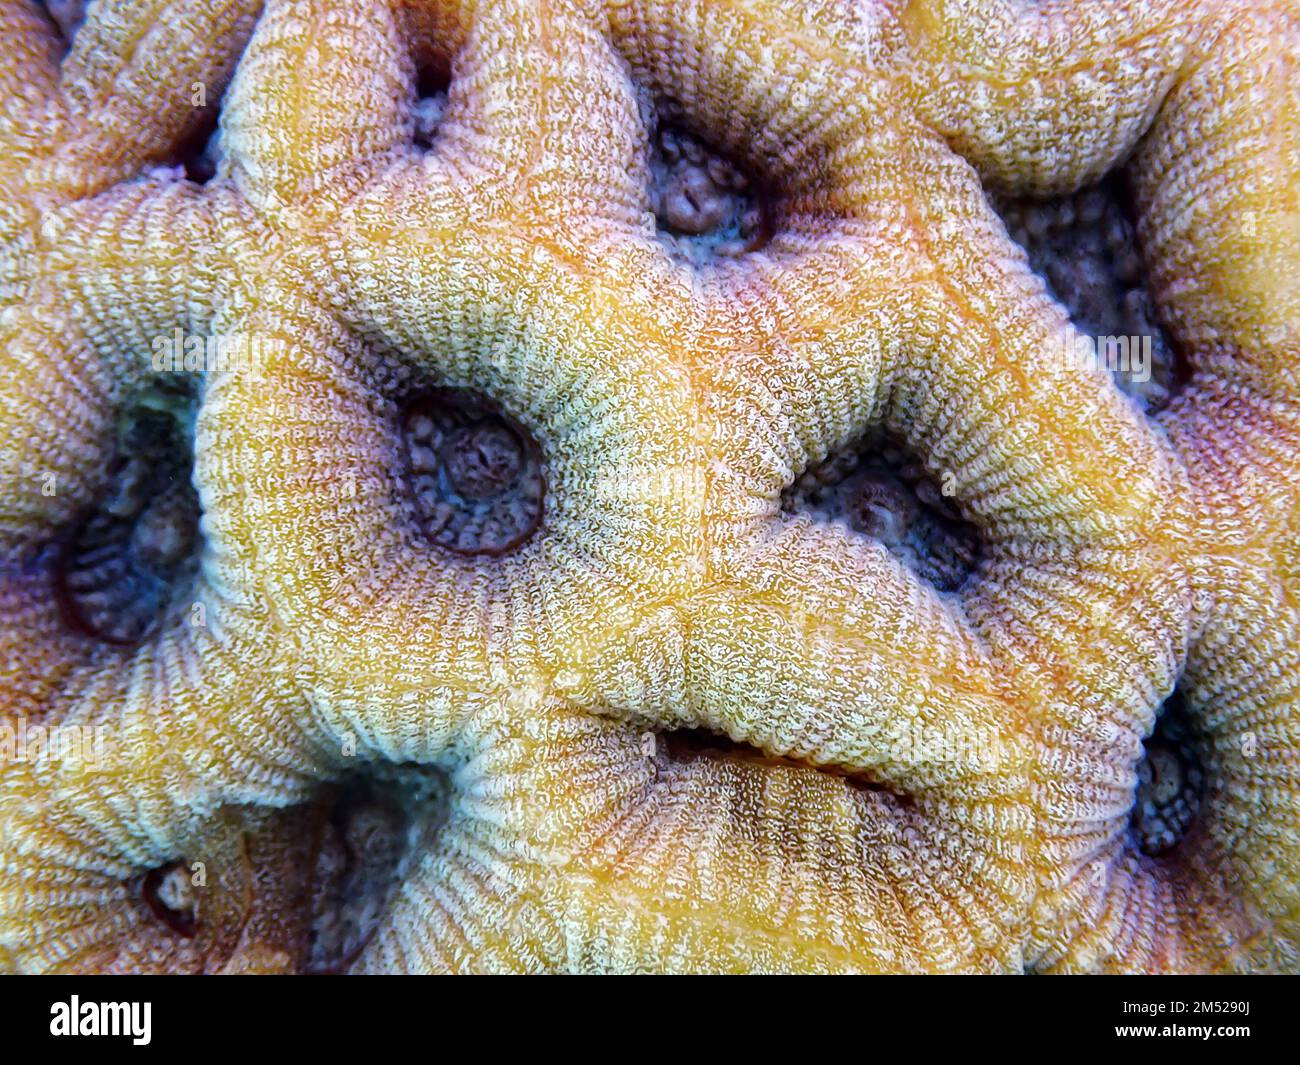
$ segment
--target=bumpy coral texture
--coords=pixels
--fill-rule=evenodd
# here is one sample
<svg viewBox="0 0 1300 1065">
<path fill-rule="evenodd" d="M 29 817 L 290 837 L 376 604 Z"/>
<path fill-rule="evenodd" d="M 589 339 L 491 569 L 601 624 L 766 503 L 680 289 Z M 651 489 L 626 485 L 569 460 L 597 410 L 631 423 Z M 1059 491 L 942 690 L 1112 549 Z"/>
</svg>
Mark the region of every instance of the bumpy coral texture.
<svg viewBox="0 0 1300 1065">
<path fill-rule="evenodd" d="M 0 967 L 28 971 L 1296 971 L 1300 891 L 1300 21 L 1289 4 L 1264 0 L 1017 3 L 1006 0 L 493 0 L 96 0 L 86 5 L 0 0 L 0 719 L 10 740 L 37 728 L 103 746 L 9 747 L 0 771 Z M 1152 379 L 1060 358 L 1100 332 L 1153 339 Z M 159 338 L 254 339 L 247 363 L 156 367 Z"/>
</svg>

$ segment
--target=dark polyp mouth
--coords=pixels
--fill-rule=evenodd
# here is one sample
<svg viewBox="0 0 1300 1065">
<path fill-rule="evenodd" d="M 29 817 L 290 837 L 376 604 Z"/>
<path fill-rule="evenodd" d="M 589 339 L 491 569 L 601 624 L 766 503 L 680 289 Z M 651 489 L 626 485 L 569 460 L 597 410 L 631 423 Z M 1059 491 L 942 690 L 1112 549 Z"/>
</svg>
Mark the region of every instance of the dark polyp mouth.
<svg viewBox="0 0 1300 1065">
<path fill-rule="evenodd" d="M 413 109 L 414 127 L 413 142 L 419 149 L 431 150 L 448 103 L 451 78 L 450 65 L 444 62 L 430 60 L 421 62 L 417 65 L 416 80 L 416 98 Z"/>
<path fill-rule="evenodd" d="M 766 246 L 774 229 L 774 197 L 761 177 L 698 134 L 682 121 L 675 107 L 644 107 L 649 114 L 649 201 L 656 219 L 658 237 L 675 259 L 697 266 L 720 260 L 733 259 Z"/>
<path fill-rule="evenodd" d="M 837 522 L 882 544 L 912 571 L 942 592 L 959 590 L 979 564 L 982 546 L 977 530 L 961 514 L 954 500 L 932 479 L 923 465 L 909 454 L 905 446 L 885 433 L 875 432 L 861 443 L 834 450 L 823 462 L 805 471 L 782 495 L 782 509 L 788 513 L 808 513 L 821 522 Z"/>
<path fill-rule="evenodd" d="M 221 110 L 221 100 L 213 100 L 197 108 L 195 116 L 178 142 L 167 164 L 183 169 L 185 178 L 196 184 L 205 185 L 215 177 L 223 159 L 220 142 L 219 125 Z"/>
<path fill-rule="evenodd" d="M 1171 853 L 1186 836 L 1198 819 L 1206 788 L 1206 776 L 1197 740 L 1183 695 L 1176 689 L 1159 709 L 1152 733 L 1144 742 L 1144 755 L 1137 769 L 1138 780 L 1130 822 L 1130 831 L 1137 849 L 1143 854 L 1154 857 Z"/>
<path fill-rule="evenodd" d="M 402 765 L 350 778 L 336 788 L 317 855 L 311 900 L 311 931 L 305 970 L 310 973 L 340 973 L 346 971 L 370 942 L 409 864 L 420 848 L 421 836 L 445 821 L 448 784 L 445 774 L 430 767 Z"/>
<path fill-rule="evenodd" d="M 1187 369 L 1161 325 L 1146 284 L 1147 272 L 1133 223 L 1129 198 L 1120 177 L 1113 175 L 1077 193 L 1049 199 L 997 199 L 994 205 L 1006 224 L 1009 234 L 1026 250 L 1031 268 L 1043 279 L 1051 295 L 1066 308 L 1077 330 L 1094 341 L 1095 364 L 1109 370 L 1117 386 L 1147 415 L 1165 408 L 1184 383 Z"/>
<path fill-rule="evenodd" d="M 816 772 L 839 779 L 856 790 L 887 795 L 902 806 L 910 806 L 913 802 L 911 796 L 898 793 L 860 773 L 851 772 L 836 766 L 810 764 L 794 758 L 771 755 L 752 745 L 734 740 L 729 735 L 706 728 L 699 727 L 665 730 L 657 738 L 673 761 L 686 762 L 698 760 L 729 761 L 772 767 L 781 767 Z"/>
<path fill-rule="evenodd" d="M 109 481 L 97 505 L 76 524 L 58 553 L 52 575 L 54 596 L 65 624 L 74 631 L 109 644 L 133 646 L 150 634 L 174 605 L 183 602 L 192 589 L 198 571 L 202 544 L 199 500 L 192 483 L 192 422 L 197 403 L 197 385 L 192 378 L 175 375 L 154 377 L 128 403 L 119 419 L 116 457 L 111 462 Z"/>
<path fill-rule="evenodd" d="M 470 391 L 438 389 L 417 393 L 404 406 L 401 417 L 404 469 L 401 474 L 414 507 L 415 524 L 424 538 L 461 556 L 501 556 L 519 547 L 541 527 L 547 482 L 541 450 L 525 428 L 488 399 Z"/>
<path fill-rule="evenodd" d="M 191 938 L 197 933 L 199 902 L 190 868 L 184 860 L 177 860 L 151 870 L 145 874 L 141 888 L 142 896 L 152 915 L 175 934 L 183 938 Z"/>
<path fill-rule="evenodd" d="M 39 5 L 44 11 L 49 19 L 57 28 L 66 44 L 70 46 L 85 17 L 87 9 L 93 0 L 39 0 Z"/>
</svg>

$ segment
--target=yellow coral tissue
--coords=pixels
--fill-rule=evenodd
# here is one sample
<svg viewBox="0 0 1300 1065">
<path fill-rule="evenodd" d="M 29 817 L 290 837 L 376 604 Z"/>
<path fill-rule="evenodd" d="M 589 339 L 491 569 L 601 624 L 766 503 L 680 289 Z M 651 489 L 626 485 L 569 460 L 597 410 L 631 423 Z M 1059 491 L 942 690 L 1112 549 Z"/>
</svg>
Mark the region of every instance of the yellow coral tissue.
<svg viewBox="0 0 1300 1065">
<path fill-rule="evenodd" d="M 0 971 L 20 973 L 1235 973 L 1300 971 L 1300 6 L 1281 0 L 0 0 Z"/>
</svg>

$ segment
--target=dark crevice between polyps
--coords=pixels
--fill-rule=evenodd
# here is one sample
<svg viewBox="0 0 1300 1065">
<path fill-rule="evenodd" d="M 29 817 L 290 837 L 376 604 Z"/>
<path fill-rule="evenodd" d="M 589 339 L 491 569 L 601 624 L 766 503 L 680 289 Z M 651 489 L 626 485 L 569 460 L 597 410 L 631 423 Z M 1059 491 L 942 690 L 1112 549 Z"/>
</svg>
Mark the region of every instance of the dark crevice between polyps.
<svg viewBox="0 0 1300 1065">
<path fill-rule="evenodd" d="M 671 101 L 655 98 L 638 86 L 638 103 L 648 140 L 648 200 L 656 222 L 656 235 L 673 258 L 698 267 L 739 257 L 764 247 L 772 239 L 776 223 L 777 198 L 774 184 L 754 167 L 716 144 L 691 124 L 681 107 Z"/>
<path fill-rule="evenodd" d="M 782 494 L 782 509 L 789 514 L 807 513 L 820 522 L 838 523 L 883 545 L 913 572 L 941 592 L 959 590 L 979 565 L 983 547 L 977 528 L 963 517 L 952 495 L 934 481 L 922 463 L 912 455 L 905 444 L 885 431 L 872 431 L 857 442 L 833 451 L 820 463 L 802 472 Z"/>
<path fill-rule="evenodd" d="M 658 734 L 658 741 L 672 760 L 682 762 L 705 759 L 720 762 L 730 761 L 745 764 L 796 769 L 818 773 L 841 780 L 855 790 L 887 796 L 900 807 L 910 807 L 914 801 L 911 796 L 893 790 L 861 772 L 834 765 L 813 764 L 791 757 L 771 755 L 750 744 L 735 740 L 725 733 L 702 727 L 669 729 Z"/>
<path fill-rule="evenodd" d="M 1201 744 L 1183 694 L 1176 689 L 1159 708 L 1151 734 L 1145 739 L 1143 756 L 1137 767 L 1138 782 L 1135 791 L 1129 829 L 1133 844 L 1140 853 L 1152 857 L 1171 855 L 1195 828 L 1207 790 L 1207 776 L 1201 752 Z"/>
<path fill-rule="evenodd" d="M 405 881 L 414 862 L 428 850 L 432 835 L 447 821 L 450 790 L 448 775 L 432 767 L 409 764 L 379 766 L 368 772 L 354 774 L 330 789 L 311 891 L 310 933 L 304 968 L 308 973 L 344 973 L 365 950 L 389 909 L 398 886 Z"/>
<path fill-rule="evenodd" d="M 1145 415 L 1162 411 L 1185 384 L 1190 370 L 1161 324 L 1147 285 L 1148 272 L 1136 232 L 1132 202 L 1121 174 L 1116 173 L 1076 193 L 1050 198 L 992 197 L 1010 236 L 1026 250 L 1030 266 L 1044 282 L 1050 295 L 1066 308 L 1077 331 L 1092 342 L 1087 349 L 1072 354 L 1076 361 L 1106 367 L 1117 385 Z"/>
<path fill-rule="evenodd" d="M 154 632 L 171 610 L 190 604 L 202 554 L 201 508 L 193 482 L 193 423 L 199 400 L 196 379 L 183 375 L 155 375 L 126 401 L 117 421 L 115 453 L 109 464 L 107 483 L 97 502 L 74 523 L 58 547 L 52 573 L 53 596 L 66 627 L 108 645 L 134 646 Z"/>
<path fill-rule="evenodd" d="M 542 525 L 547 476 L 541 447 L 523 425 L 490 399 L 474 391 L 433 388 L 415 392 L 404 401 L 400 417 L 402 469 L 400 473 L 419 533 L 426 540 L 461 556 L 500 556 L 514 550 L 531 538 Z"/>
</svg>

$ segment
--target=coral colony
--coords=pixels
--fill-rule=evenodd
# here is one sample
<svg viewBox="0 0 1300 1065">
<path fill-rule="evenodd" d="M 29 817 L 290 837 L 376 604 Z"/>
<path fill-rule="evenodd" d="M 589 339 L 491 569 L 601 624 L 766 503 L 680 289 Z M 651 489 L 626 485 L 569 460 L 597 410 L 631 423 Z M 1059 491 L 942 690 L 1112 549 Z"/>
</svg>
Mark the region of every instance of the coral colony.
<svg viewBox="0 0 1300 1065">
<path fill-rule="evenodd" d="M 859 971 L 1056 972 L 1297 971 L 1300 900 L 1300 14 L 1281 0 L 1123 0 L 1035 5 L 1005 0 L 549 0 L 180 0 L 174 3 L 0 1 L 0 970 L 31 972 Z M 149 1021 L 68 1009 L 66 1030 L 146 1030 Z"/>
</svg>

